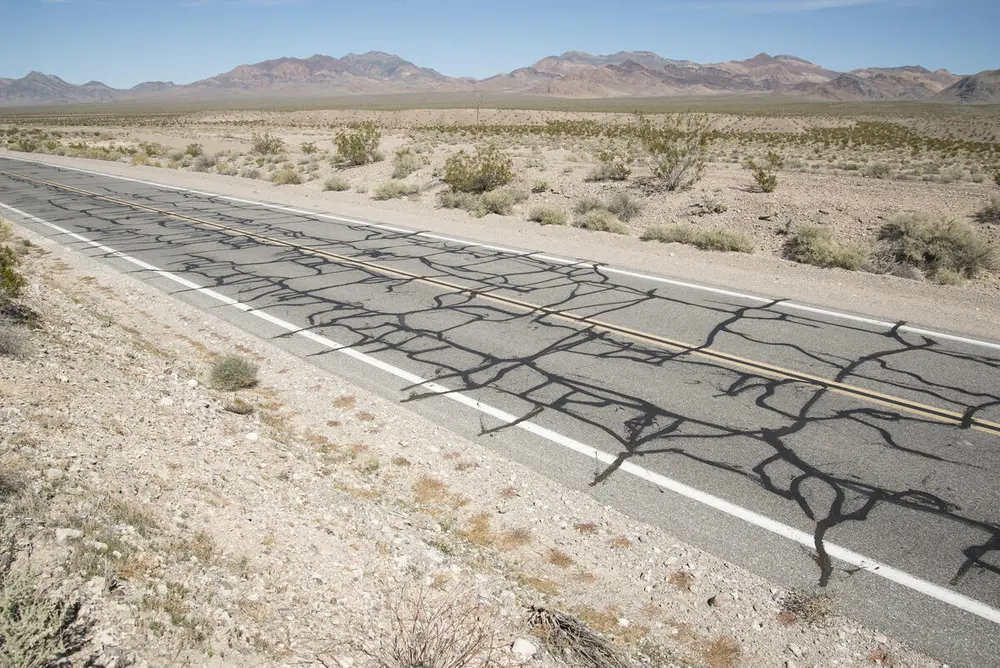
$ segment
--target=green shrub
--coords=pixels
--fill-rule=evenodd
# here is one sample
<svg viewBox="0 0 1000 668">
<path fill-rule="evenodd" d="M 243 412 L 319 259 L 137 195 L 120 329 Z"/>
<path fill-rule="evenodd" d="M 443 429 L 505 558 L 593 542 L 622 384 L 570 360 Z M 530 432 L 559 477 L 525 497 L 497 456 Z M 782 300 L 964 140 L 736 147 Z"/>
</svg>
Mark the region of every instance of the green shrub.
<svg viewBox="0 0 1000 668">
<path fill-rule="evenodd" d="M 493 144 L 479 149 L 474 156 L 463 150 L 449 157 L 446 162 L 444 180 L 455 192 L 478 193 L 488 192 L 511 182 L 514 178 L 513 163 L 510 157 Z"/>
<path fill-rule="evenodd" d="M 804 226 L 792 234 L 786 242 L 784 251 L 787 257 L 796 262 L 827 268 L 836 267 L 854 271 L 858 270 L 867 259 L 868 253 L 863 249 L 853 246 L 842 244 L 834 240 L 828 229 L 817 226 Z"/>
<path fill-rule="evenodd" d="M 731 252 L 754 253 L 754 245 L 748 237 L 741 233 L 724 230 L 700 230 L 690 225 L 652 225 L 645 230 L 640 238 L 644 241 L 657 241 L 665 243 L 680 243 L 694 246 L 700 249 L 725 252 Z"/>
<path fill-rule="evenodd" d="M 890 166 L 884 163 L 876 163 L 866 167 L 862 173 L 866 178 L 881 179 L 885 179 L 890 177 L 892 170 Z"/>
<path fill-rule="evenodd" d="M 351 188 L 351 184 L 344 178 L 339 176 L 332 176 L 324 182 L 323 189 L 325 191 L 335 191 L 340 192 L 349 190 Z"/>
<path fill-rule="evenodd" d="M 626 193 L 616 193 L 611 199 L 606 208 L 624 222 L 630 222 L 640 214 L 643 210 L 645 205 L 637 199 L 632 197 Z"/>
<path fill-rule="evenodd" d="M 301 176 L 296 169 L 290 167 L 286 167 L 277 171 L 272 178 L 272 183 L 278 185 L 301 184 L 302 181 Z"/>
<path fill-rule="evenodd" d="M 626 149 L 618 147 L 609 147 L 598 152 L 597 157 L 599 162 L 586 179 L 590 181 L 623 181 L 628 179 L 632 172 L 630 157 Z"/>
<path fill-rule="evenodd" d="M 705 131 L 705 125 L 701 120 L 694 119 L 686 126 L 681 124 L 680 120 L 668 121 L 664 126 L 655 126 L 645 120 L 640 127 L 639 135 L 646 149 L 651 156 L 651 171 L 657 182 L 665 189 L 672 192 L 686 190 L 692 187 L 703 176 L 708 135 Z"/>
<path fill-rule="evenodd" d="M 535 194 L 539 194 L 550 190 L 550 186 L 548 182 L 544 180 L 538 180 L 532 185 L 531 192 Z"/>
<path fill-rule="evenodd" d="M 381 160 L 382 156 L 379 151 L 381 139 L 381 132 L 374 122 L 366 121 L 354 125 L 337 133 L 335 140 L 339 162 L 352 166 L 360 166 Z"/>
<path fill-rule="evenodd" d="M 225 356 L 214 363 L 211 370 L 210 381 L 213 388 L 226 391 L 234 391 L 253 387 L 258 384 L 258 366 L 247 358 L 236 354 L 231 354 Z"/>
<path fill-rule="evenodd" d="M 949 272 L 968 278 L 974 278 L 981 272 L 998 268 L 996 252 L 972 226 L 959 220 L 948 220 L 932 219 L 925 215 L 908 213 L 895 215 L 880 230 L 879 237 L 888 247 L 898 262 L 921 269 L 930 277 L 938 281 L 941 276 L 949 277 Z"/>
<path fill-rule="evenodd" d="M 376 188 L 373 194 L 373 199 L 381 201 L 415 195 L 421 191 L 419 187 L 415 185 L 406 183 L 400 180 L 392 179 L 381 184 Z"/>
<path fill-rule="evenodd" d="M 203 154 L 203 149 L 201 145 L 197 143 L 190 143 L 185 149 L 183 153 L 193 158 L 197 158 Z"/>
<path fill-rule="evenodd" d="M 34 573 L 6 568 L 0 575 L 0 665 L 11 668 L 47 668 L 64 664 L 67 658 L 81 648 L 87 640 L 91 625 L 83 621 L 80 616 L 81 604 L 53 596 L 40 585 Z"/>
<path fill-rule="evenodd" d="M 1000 224 L 1000 195 L 992 195 L 989 203 L 975 215 L 975 219 L 981 223 L 988 224 Z"/>
<path fill-rule="evenodd" d="M 10 247 L 3 244 L 0 248 L 0 303 L 16 298 L 21 294 L 27 282 L 18 270 L 21 261 Z"/>
<path fill-rule="evenodd" d="M 750 170 L 757 186 L 762 192 L 769 193 L 774 192 L 778 185 L 777 172 L 784 166 L 784 161 L 780 155 L 770 150 L 766 156 L 763 163 L 758 163 L 752 157 L 746 160 L 745 167 Z"/>
<path fill-rule="evenodd" d="M 592 210 L 583 214 L 574 221 L 573 226 L 580 228 L 595 231 L 609 232 L 617 234 L 628 234 L 629 228 L 612 213 L 606 210 Z"/>
<path fill-rule="evenodd" d="M 565 225 L 567 222 L 567 214 L 565 210 L 555 205 L 545 204 L 541 204 L 532 208 L 528 217 L 529 221 L 537 222 L 543 225 Z"/>
<path fill-rule="evenodd" d="M 411 147 L 407 146 L 401 148 L 395 152 L 393 163 L 394 167 L 392 178 L 397 179 L 405 178 L 429 164 L 429 159 L 424 155 L 417 152 Z"/>
<path fill-rule="evenodd" d="M 319 149 L 316 146 L 315 142 L 303 142 L 300 146 L 301 152 L 306 155 L 311 155 L 317 153 Z"/>
<path fill-rule="evenodd" d="M 275 155 L 281 153 L 284 149 L 284 143 L 280 138 L 273 136 L 268 133 L 261 135 L 254 133 L 251 139 L 251 153 L 261 155 Z"/>
</svg>

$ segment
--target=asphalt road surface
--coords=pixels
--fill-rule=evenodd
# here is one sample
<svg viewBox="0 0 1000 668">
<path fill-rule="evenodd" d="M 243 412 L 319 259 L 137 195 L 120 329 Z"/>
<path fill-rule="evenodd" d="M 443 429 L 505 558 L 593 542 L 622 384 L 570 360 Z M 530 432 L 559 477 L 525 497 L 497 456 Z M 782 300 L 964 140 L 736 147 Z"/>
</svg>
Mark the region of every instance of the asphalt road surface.
<svg viewBox="0 0 1000 668">
<path fill-rule="evenodd" d="M 0 214 L 252 331 L 358 384 L 396 401 L 549 476 L 788 587 L 828 587 L 841 610 L 954 666 L 1000 666 L 1000 344 L 805 308 L 765 296 L 717 290 L 544 255 L 511 252 L 434 235 L 0 157 Z"/>
</svg>

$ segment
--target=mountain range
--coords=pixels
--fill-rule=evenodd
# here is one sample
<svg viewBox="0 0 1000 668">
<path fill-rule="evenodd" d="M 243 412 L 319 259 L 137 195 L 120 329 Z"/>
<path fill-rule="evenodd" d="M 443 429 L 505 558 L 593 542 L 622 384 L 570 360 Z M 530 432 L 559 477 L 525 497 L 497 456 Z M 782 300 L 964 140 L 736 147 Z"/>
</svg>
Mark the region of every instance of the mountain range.
<svg viewBox="0 0 1000 668">
<path fill-rule="evenodd" d="M 32 72 L 20 79 L 0 79 L 0 106 L 139 100 L 220 99 L 244 96 L 331 96 L 336 95 L 466 91 L 578 98 L 784 93 L 805 98 L 839 101 L 892 100 L 932 100 L 969 103 L 1000 102 L 1000 69 L 963 77 L 944 70 L 932 71 L 919 66 L 857 69 L 850 72 L 837 72 L 794 56 L 761 54 L 746 60 L 705 64 L 665 58 L 648 51 L 624 51 L 607 55 L 592 55 L 578 50 L 548 57 L 528 66 L 481 80 L 452 77 L 378 50 L 362 54 L 349 54 L 341 58 L 319 55 L 308 58 L 280 58 L 238 67 L 218 75 L 181 86 L 168 81 L 145 82 L 128 89 L 114 89 L 96 80 L 78 86 L 53 75 Z"/>
</svg>

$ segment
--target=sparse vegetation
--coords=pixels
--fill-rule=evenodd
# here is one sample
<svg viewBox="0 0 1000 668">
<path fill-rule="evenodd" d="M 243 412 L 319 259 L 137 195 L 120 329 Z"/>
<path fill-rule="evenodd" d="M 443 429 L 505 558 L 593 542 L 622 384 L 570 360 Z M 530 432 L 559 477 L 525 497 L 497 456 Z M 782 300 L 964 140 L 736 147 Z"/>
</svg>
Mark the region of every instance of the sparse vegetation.
<svg viewBox="0 0 1000 668">
<path fill-rule="evenodd" d="M 297 185 L 302 183 L 302 178 L 300 173 L 294 168 L 288 166 L 277 171 L 272 178 L 272 183 L 276 185 Z"/>
<path fill-rule="evenodd" d="M 787 625 L 798 623 L 814 627 L 822 627 L 829 623 L 834 614 L 832 600 L 828 595 L 805 590 L 795 590 L 788 593 L 781 601 L 781 610 L 778 615 L 778 620 Z"/>
<path fill-rule="evenodd" d="M 690 189 L 703 176 L 708 137 L 702 121 L 696 119 L 691 122 L 691 127 L 683 127 L 679 121 L 668 122 L 666 125 L 657 127 L 646 121 L 641 124 L 639 132 L 644 146 L 651 156 L 651 171 L 658 184 L 668 191 L 680 191 Z"/>
<path fill-rule="evenodd" d="M 625 181 L 632 174 L 631 157 L 627 149 L 617 146 L 612 146 L 601 150 L 597 153 L 598 164 L 586 178 L 591 181 Z"/>
<path fill-rule="evenodd" d="M 373 193 L 372 198 L 381 201 L 400 198 L 415 195 L 420 192 L 420 188 L 414 184 L 410 184 L 400 180 L 392 179 L 377 186 Z"/>
<path fill-rule="evenodd" d="M 325 191 L 332 191 L 341 192 L 350 190 L 351 186 L 350 182 L 343 177 L 335 175 L 329 178 L 324 182 L 323 189 Z"/>
<path fill-rule="evenodd" d="M 610 212 L 614 214 L 623 222 L 630 222 L 641 214 L 644 208 L 644 204 L 639 200 L 622 191 L 613 195 L 606 207 Z"/>
<path fill-rule="evenodd" d="M 444 181 L 455 192 L 479 194 L 490 191 L 510 183 L 514 179 L 513 163 L 510 157 L 495 145 L 491 144 L 480 148 L 474 156 L 463 150 L 449 157 L 445 165 Z"/>
<path fill-rule="evenodd" d="M 892 173 L 892 169 L 888 164 L 882 163 L 874 163 L 865 168 L 862 173 L 866 178 L 881 179 L 885 179 L 890 177 Z"/>
<path fill-rule="evenodd" d="M 679 243 L 694 246 L 703 250 L 754 253 L 754 243 L 742 233 L 725 230 L 702 230 L 690 225 L 652 225 L 645 230 L 640 238 L 644 241 L 656 241 L 664 243 Z"/>
<path fill-rule="evenodd" d="M 19 296 L 28 282 L 19 271 L 20 259 L 10 246 L 0 244 L 0 305 Z"/>
<path fill-rule="evenodd" d="M 545 204 L 540 204 L 532 208 L 527 219 L 545 225 L 565 225 L 568 220 L 567 214 L 565 210 L 557 205 Z"/>
<path fill-rule="evenodd" d="M 267 133 L 261 135 L 254 133 L 251 139 L 251 153 L 266 156 L 279 154 L 283 152 L 285 147 L 284 143 L 280 138 Z"/>
<path fill-rule="evenodd" d="M 853 271 L 859 270 L 868 257 L 868 252 L 862 248 L 837 242 L 827 228 L 813 225 L 800 227 L 788 237 L 784 250 L 787 257 L 796 262 L 827 268 L 841 268 Z"/>
<path fill-rule="evenodd" d="M 359 166 L 380 161 L 383 157 L 379 150 L 381 139 L 381 131 L 375 123 L 366 121 L 356 124 L 337 133 L 335 140 L 338 161 L 349 166 Z"/>
<path fill-rule="evenodd" d="M 930 278 L 943 282 L 955 283 L 956 277 L 968 279 L 974 278 L 982 272 L 997 269 L 997 253 L 974 228 L 967 223 L 954 219 L 949 220 L 935 219 L 919 214 L 897 214 L 880 231 L 879 238 L 887 247 L 898 262 L 920 269 Z"/>
<path fill-rule="evenodd" d="M 778 180 L 777 173 L 784 167 L 784 160 L 779 154 L 773 151 L 769 151 L 762 162 L 758 162 L 752 158 L 748 158 L 745 163 L 745 167 L 751 171 L 754 181 L 758 189 L 763 192 L 768 193 L 774 192 L 777 188 L 778 184 Z"/>
<path fill-rule="evenodd" d="M 259 381 L 258 376 L 259 366 L 243 356 L 236 354 L 230 354 L 223 357 L 214 363 L 211 370 L 210 379 L 211 385 L 218 390 L 233 391 L 255 387 Z"/>
<path fill-rule="evenodd" d="M 429 164 L 429 160 L 427 156 L 420 152 L 414 146 L 407 146 L 399 149 L 395 152 L 393 161 L 394 169 L 392 176 L 393 179 L 401 179 L 405 178 Z"/>
<path fill-rule="evenodd" d="M 312 155 L 318 152 L 318 148 L 315 142 L 303 142 L 300 146 L 301 152 L 306 155 Z"/>
<path fill-rule="evenodd" d="M 605 209 L 595 209 L 581 215 L 574 221 L 573 225 L 580 228 L 595 231 L 608 232 L 618 234 L 628 234 L 629 230 L 627 226 L 612 213 Z"/>
<path fill-rule="evenodd" d="M 1000 195 L 992 195 L 988 204 L 983 207 L 974 217 L 978 222 L 986 224 L 1000 224 Z"/>
</svg>

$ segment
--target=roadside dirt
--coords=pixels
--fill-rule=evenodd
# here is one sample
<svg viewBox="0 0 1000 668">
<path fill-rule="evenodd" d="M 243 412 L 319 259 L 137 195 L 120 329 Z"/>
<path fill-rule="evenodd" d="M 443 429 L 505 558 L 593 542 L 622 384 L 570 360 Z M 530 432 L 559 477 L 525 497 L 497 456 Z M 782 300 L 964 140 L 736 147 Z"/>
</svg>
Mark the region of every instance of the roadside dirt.
<svg viewBox="0 0 1000 668">
<path fill-rule="evenodd" d="M 365 392 L 210 315 L 167 298 L 134 276 L 126 276 L 26 230 L 16 230 L 28 242 L 23 270 L 31 281 L 22 302 L 40 316 L 22 357 L 0 356 L 0 513 L 22 525 L 23 548 L 17 568 L 32 567 L 54 590 L 83 601 L 83 614 L 94 622 L 90 643 L 76 658 L 105 666 L 367 666 L 394 636 L 393 602 L 425 596 L 425 608 L 456 600 L 474 603 L 492 614 L 498 665 L 568 665 L 568 655 L 548 647 L 528 621 L 531 605 L 573 614 L 645 666 L 937 666 L 934 661 L 835 614 L 836 598 L 826 604 L 805 591 L 808 609 L 759 578 L 545 479 L 394 404 Z M 260 364 L 260 385 L 233 395 L 206 386 L 212 361 L 227 353 L 243 354 Z M 271 198 L 272 190 L 196 175 L 200 186 Z M 314 193 L 281 191 L 281 197 L 314 206 L 332 202 Z M 526 226 L 518 245 L 545 239 L 565 247 L 566 238 L 529 236 Z M 244 416 L 231 411 L 237 397 L 254 409 Z M 438 230 L 451 231 L 457 221 L 441 215 Z M 145 177 L 145 170 L 112 166 Z M 172 174 L 182 185 L 192 175 Z"/>
</svg>

